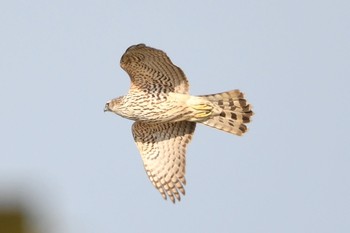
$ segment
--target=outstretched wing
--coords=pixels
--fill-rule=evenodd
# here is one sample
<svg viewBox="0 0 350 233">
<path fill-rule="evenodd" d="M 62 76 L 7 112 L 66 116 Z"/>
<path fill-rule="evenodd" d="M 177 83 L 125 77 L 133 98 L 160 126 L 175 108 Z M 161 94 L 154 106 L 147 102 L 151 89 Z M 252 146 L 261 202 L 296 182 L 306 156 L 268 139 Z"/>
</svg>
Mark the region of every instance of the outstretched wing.
<svg viewBox="0 0 350 233">
<path fill-rule="evenodd" d="M 167 199 L 167 195 L 175 204 L 175 198 L 180 201 L 180 192 L 185 195 L 184 185 L 186 184 L 185 175 L 185 157 L 187 145 L 190 142 L 195 129 L 196 123 L 192 122 L 182 121 L 180 122 L 153 124 L 141 122 L 135 122 L 132 127 L 133 136 L 142 158 L 146 172 L 154 186 L 159 190 L 164 199 Z"/>
<path fill-rule="evenodd" d="M 185 75 L 181 69 L 173 64 L 167 55 L 163 51 L 149 47 L 144 44 L 138 44 L 128 48 L 122 57 L 120 63 L 121 67 L 129 74 L 132 83 L 131 90 L 141 91 L 145 91 L 148 93 L 166 93 L 171 92 L 184 93 L 184 94 L 188 93 L 189 85 Z"/>
</svg>

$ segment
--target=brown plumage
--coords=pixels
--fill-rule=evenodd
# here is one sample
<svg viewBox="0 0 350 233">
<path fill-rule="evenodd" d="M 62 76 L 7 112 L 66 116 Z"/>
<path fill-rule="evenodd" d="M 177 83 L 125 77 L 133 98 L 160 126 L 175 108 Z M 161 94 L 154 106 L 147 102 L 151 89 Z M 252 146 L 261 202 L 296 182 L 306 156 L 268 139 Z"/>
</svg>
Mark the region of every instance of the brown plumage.
<svg viewBox="0 0 350 233">
<path fill-rule="evenodd" d="M 166 200 L 168 196 L 173 202 L 181 199 L 180 194 L 185 194 L 184 186 L 186 182 L 185 178 L 186 148 L 191 139 L 197 122 L 240 136 L 247 131 L 246 123 L 250 122 L 253 113 L 243 94 L 238 90 L 209 95 L 193 96 L 189 95 L 189 85 L 186 77 L 182 70 L 173 64 L 169 58 L 163 51 L 149 47 L 143 44 L 138 44 L 128 48 L 121 59 L 121 67 L 130 75 L 131 85 L 128 94 L 108 101 L 105 106 L 105 111 L 111 111 L 121 116 L 135 121 L 132 127 L 133 136 L 142 158 L 146 172 L 152 183 Z"/>
<path fill-rule="evenodd" d="M 206 95 L 200 96 L 206 98 L 213 103 L 219 106 L 222 110 L 220 114 L 200 123 L 204 124 L 227 132 L 241 136 L 243 134 L 247 131 L 247 127 L 245 124 L 250 122 L 250 119 L 253 114 L 250 103 L 249 105 L 244 97 L 244 94 L 238 90 L 234 90 L 232 91 L 210 95 Z"/>
</svg>

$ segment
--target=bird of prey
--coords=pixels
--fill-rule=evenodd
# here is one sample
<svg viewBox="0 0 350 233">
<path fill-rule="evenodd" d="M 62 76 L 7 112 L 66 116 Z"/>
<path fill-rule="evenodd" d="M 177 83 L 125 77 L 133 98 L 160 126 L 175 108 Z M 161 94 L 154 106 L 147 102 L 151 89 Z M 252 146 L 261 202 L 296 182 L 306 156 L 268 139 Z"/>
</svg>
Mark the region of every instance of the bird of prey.
<svg viewBox="0 0 350 233">
<path fill-rule="evenodd" d="M 173 64 L 165 52 L 142 44 L 138 44 L 128 48 L 122 57 L 120 63 L 121 67 L 127 72 L 131 80 L 131 87 L 126 95 L 108 101 L 105 105 L 105 111 L 110 111 L 122 117 L 135 121 L 132 126 L 132 134 L 142 158 L 146 172 L 151 182 L 158 190 L 164 199 L 170 198 L 174 204 L 176 199 L 180 201 L 180 193 L 185 194 L 184 186 L 186 182 L 185 177 L 186 149 L 188 144 L 191 140 L 197 123 L 199 123 L 240 136 L 247 131 L 246 123 L 249 123 L 253 114 L 251 106 L 246 100 L 242 92 L 235 90 L 215 94 L 194 96 L 189 94 L 189 83 L 184 73 L 180 68 Z"/>
</svg>

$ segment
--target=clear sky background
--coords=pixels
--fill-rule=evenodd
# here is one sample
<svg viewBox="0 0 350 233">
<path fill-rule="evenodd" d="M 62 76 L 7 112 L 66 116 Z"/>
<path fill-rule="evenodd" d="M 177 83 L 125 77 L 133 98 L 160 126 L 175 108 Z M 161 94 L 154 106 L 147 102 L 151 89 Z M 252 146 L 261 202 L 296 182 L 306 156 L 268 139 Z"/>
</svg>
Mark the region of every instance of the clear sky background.
<svg viewBox="0 0 350 233">
<path fill-rule="evenodd" d="M 83 233 L 110 232 L 241 232 L 291 233 L 300 232 L 350 232 L 350 143 L 349 139 L 350 61 L 350 2 L 345 0 L 227 1 L 218 0 L 136 1 L 21 1 L 15 0 L 0 2 L 0 143 L 0 204 L 11 198 L 20 199 L 32 214 L 34 221 L 41 223 L 40 228 L 47 232 Z M 199 124 L 187 154 L 187 177 L 186 196 L 177 205 L 163 200 L 146 176 L 141 159 L 131 135 L 131 121 L 103 111 L 105 101 L 126 93 L 130 85 L 128 76 L 119 66 L 120 57 L 129 46 L 139 42 L 166 51 L 174 63 L 182 68 L 190 81 L 192 94 L 208 94 L 234 89 L 241 89 L 254 107 L 255 115 L 246 135 L 240 138 Z"/>
</svg>

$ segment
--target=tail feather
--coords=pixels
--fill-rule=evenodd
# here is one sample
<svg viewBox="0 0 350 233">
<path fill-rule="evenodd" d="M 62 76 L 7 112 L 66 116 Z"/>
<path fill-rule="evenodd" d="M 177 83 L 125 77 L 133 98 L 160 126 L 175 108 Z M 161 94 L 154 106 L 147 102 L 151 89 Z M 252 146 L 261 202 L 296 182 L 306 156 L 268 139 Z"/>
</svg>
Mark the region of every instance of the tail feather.
<svg viewBox="0 0 350 233">
<path fill-rule="evenodd" d="M 240 136 L 245 133 L 248 129 L 245 123 L 249 123 L 253 114 L 252 107 L 246 100 L 243 93 L 238 90 L 231 91 L 220 93 L 208 95 L 203 95 L 201 96 L 220 107 L 222 110 L 219 115 L 202 122 L 200 122 L 208 126 L 216 128 L 230 133 L 235 134 Z"/>
</svg>

